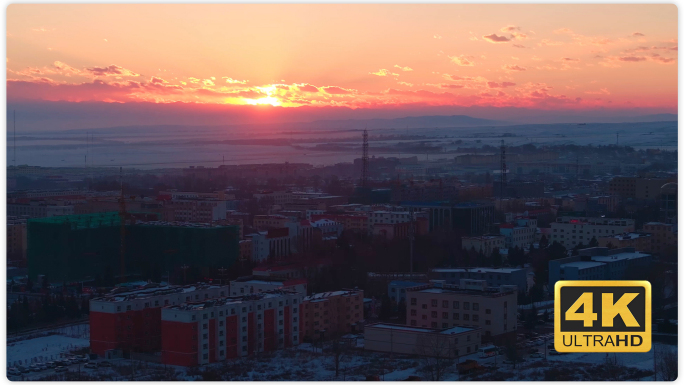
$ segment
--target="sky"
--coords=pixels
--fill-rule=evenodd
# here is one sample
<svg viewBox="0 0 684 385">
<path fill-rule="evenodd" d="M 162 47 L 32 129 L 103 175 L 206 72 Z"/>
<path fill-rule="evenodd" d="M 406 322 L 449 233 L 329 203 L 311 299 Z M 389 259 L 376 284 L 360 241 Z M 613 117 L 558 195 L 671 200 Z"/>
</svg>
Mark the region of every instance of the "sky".
<svg viewBox="0 0 684 385">
<path fill-rule="evenodd" d="M 249 4 L 216 4 L 194 5 L 170 4 L 11 4 L 7 9 L 7 105 L 25 114 L 43 114 L 41 128 L 51 124 L 62 127 L 101 126 L 132 123 L 136 116 L 145 115 L 147 124 L 165 124 L 203 115 L 202 124 L 234 122 L 413 116 L 424 114 L 446 115 L 455 112 L 492 119 L 510 119 L 519 110 L 528 115 L 551 113 L 598 113 L 612 116 L 623 113 L 677 113 L 677 10 L 675 5 L 489 5 Z M 99 121 L 92 119 L 93 111 L 101 111 Z"/>
</svg>

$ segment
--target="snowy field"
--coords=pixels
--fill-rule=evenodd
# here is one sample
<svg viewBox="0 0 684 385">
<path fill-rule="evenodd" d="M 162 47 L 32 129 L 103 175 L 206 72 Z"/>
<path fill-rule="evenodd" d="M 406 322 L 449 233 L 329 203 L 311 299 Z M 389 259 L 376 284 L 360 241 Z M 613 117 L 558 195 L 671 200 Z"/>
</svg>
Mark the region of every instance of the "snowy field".
<svg viewBox="0 0 684 385">
<path fill-rule="evenodd" d="M 50 335 L 7 344 L 7 362 L 8 366 L 27 365 L 38 362 L 45 362 L 60 358 L 60 354 L 67 353 L 72 350 L 91 346 L 88 338 L 75 338 L 59 335 Z"/>
<path fill-rule="evenodd" d="M 363 381 L 370 375 L 386 381 L 400 381 L 416 375 L 424 380 L 430 380 L 431 374 L 424 369 L 429 362 L 420 357 L 372 352 L 363 349 L 363 339 L 359 339 L 355 348 L 344 349 L 339 357 L 339 366 L 336 374 L 336 357 L 327 344 L 323 353 L 319 347 L 314 348 L 311 344 L 302 344 L 298 347 L 259 356 L 226 361 L 195 368 L 184 368 L 123 359 L 111 361 L 114 367 L 76 372 L 76 368 L 65 374 L 52 371 L 30 374 L 24 379 L 37 380 L 149 380 L 270 381 Z M 646 353 L 624 353 L 607 355 L 603 353 L 582 353 L 566 354 L 544 358 L 531 358 L 524 353 L 525 362 L 514 367 L 503 363 L 505 356 L 492 357 L 483 359 L 474 354 L 459 358 L 460 363 L 470 358 L 490 369 L 477 375 L 462 376 L 457 373 L 455 361 L 443 360 L 439 380 L 453 381 L 462 380 L 563 380 L 567 381 L 584 380 L 653 380 L 653 351 Z M 9 366 L 21 360 L 23 364 L 51 360 L 68 351 L 89 346 L 89 340 L 53 335 L 14 343 L 8 346 Z M 676 350 L 677 346 L 657 344 L 653 346 L 659 354 L 667 350 Z"/>
</svg>

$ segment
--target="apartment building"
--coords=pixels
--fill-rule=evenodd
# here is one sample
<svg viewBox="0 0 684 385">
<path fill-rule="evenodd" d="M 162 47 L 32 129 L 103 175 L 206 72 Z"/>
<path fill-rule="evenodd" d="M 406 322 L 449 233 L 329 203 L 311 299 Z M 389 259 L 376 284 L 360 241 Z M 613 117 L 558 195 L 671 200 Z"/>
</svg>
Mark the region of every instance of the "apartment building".
<svg viewBox="0 0 684 385">
<path fill-rule="evenodd" d="M 246 236 L 252 243 L 252 261 L 258 263 L 262 263 L 267 261 L 269 257 L 277 259 L 290 255 L 293 250 L 293 240 L 287 227 L 282 228 L 272 228 L 266 231 L 261 231 L 257 233 L 249 234 Z"/>
<path fill-rule="evenodd" d="M 497 287 L 509 285 L 516 285 L 519 292 L 527 293 L 528 287 L 528 270 L 523 268 L 499 268 L 474 267 L 470 268 L 435 268 L 430 271 L 429 276 L 431 279 L 443 281 L 447 284 L 452 285 L 460 285 L 463 280 L 478 280 L 485 281 L 489 287 Z"/>
<path fill-rule="evenodd" d="M 25 218 L 7 216 L 7 260 L 19 260 L 26 261 L 27 241 L 27 219 Z"/>
<path fill-rule="evenodd" d="M 346 213 L 342 214 L 334 213 L 330 213 L 326 214 L 313 214 L 309 217 L 312 222 L 324 219 L 328 219 L 342 224 L 343 228 L 348 231 L 367 233 L 369 230 L 369 218 L 367 213 Z"/>
<path fill-rule="evenodd" d="M 201 223 L 212 223 L 218 221 L 226 220 L 227 205 L 225 200 L 221 200 L 209 198 L 179 198 L 166 201 L 164 205 L 165 212 L 164 213 L 166 220 L 171 221 Z"/>
<path fill-rule="evenodd" d="M 535 242 L 535 238 L 537 230 L 537 222 L 536 218 L 520 217 L 515 219 L 510 223 L 501 224 L 499 230 L 501 235 L 505 236 L 505 244 L 506 248 L 511 248 L 515 247 L 524 248 Z"/>
<path fill-rule="evenodd" d="M 661 187 L 669 182 L 676 182 L 676 178 L 673 180 L 669 179 L 655 178 L 629 177 L 614 177 L 609 183 L 609 192 L 620 196 L 623 198 L 628 199 L 651 200 L 658 199 L 661 193 Z"/>
<path fill-rule="evenodd" d="M 73 215 L 74 213 L 74 206 L 70 205 L 48 204 L 44 202 L 31 202 L 27 203 L 7 203 L 7 215 L 16 217 L 39 218 L 43 218 L 56 216 Z"/>
<path fill-rule="evenodd" d="M 651 235 L 652 242 L 650 251 L 654 253 L 660 253 L 664 251 L 669 247 L 676 246 L 678 241 L 677 238 L 677 226 L 673 224 L 669 224 L 660 222 L 651 222 L 644 224 L 643 231 Z"/>
<path fill-rule="evenodd" d="M 560 280 L 619 280 L 627 278 L 627 273 L 631 272 L 634 273 L 638 272 L 640 268 L 646 267 L 652 262 L 652 258 L 651 254 L 636 251 L 632 248 L 613 249 L 609 249 L 605 247 L 596 247 L 579 250 L 579 255 L 555 260 L 549 261 L 549 287 L 554 287 L 555 283 Z"/>
<path fill-rule="evenodd" d="M 475 280 L 462 280 L 460 285 L 434 284 L 421 287 L 408 288 L 406 293 L 407 301 L 407 326 L 437 329 L 445 329 L 459 326 L 481 328 L 483 332 L 482 341 L 494 340 L 499 341 L 514 337 L 517 324 L 517 285 L 495 287 L 490 289 L 485 281 Z"/>
<path fill-rule="evenodd" d="M 550 224 L 551 232 L 551 237 L 550 242 L 558 242 L 567 249 L 571 249 L 580 243 L 586 245 L 590 242 L 593 237 L 597 238 L 630 232 L 635 231 L 635 223 L 633 219 L 620 218 L 584 217 L 563 216 Z"/>
<path fill-rule="evenodd" d="M 358 323 L 363 320 L 363 291 L 356 289 L 345 289 L 339 291 L 327 292 L 315 294 L 304 298 L 302 305 L 300 327 L 304 338 L 314 341 L 323 338 L 346 334 L 357 330 Z"/>
<path fill-rule="evenodd" d="M 597 238 L 599 247 L 622 248 L 633 248 L 639 251 L 650 253 L 652 246 L 652 234 L 643 232 L 632 232 L 606 237 Z"/>
<path fill-rule="evenodd" d="M 468 251 L 473 249 L 477 252 L 482 252 L 486 256 L 490 256 L 494 249 L 502 249 L 506 247 L 505 243 L 506 237 L 503 235 L 485 235 L 481 236 L 461 237 L 462 246 L 462 250 L 463 249 Z"/>
<path fill-rule="evenodd" d="M 165 307 L 161 310 L 162 363 L 170 365 L 191 366 L 206 364 L 263 352 L 267 352 L 298 345 L 300 341 L 299 320 L 299 308 L 303 295 L 295 292 L 275 290 L 258 294 L 187 303 Z"/>
<path fill-rule="evenodd" d="M 93 353 L 103 356 L 108 350 L 117 349 L 125 351 L 144 352 L 158 351 L 161 347 L 162 334 L 161 329 L 161 310 L 164 306 L 177 305 L 193 301 L 200 301 L 222 297 L 228 295 L 230 287 L 201 284 L 182 286 L 160 286 L 156 284 L 152 284 L 147 287 L 135 290 L 127 290 L 123 288 L 116 289 L 106 296 L 90 300 L 90 346 Z"/>
<path fill-rule="evenodd" d="M 236 296 L 257 294 L 274 290 L 281 290 L 292 291 L 306 295 L 307 291 L 307 279 L 271 279 L 263 277 L 253 276 L 248 276 L 246 277 L 242 277 L 230 282 L 230 296 Z"/>
<path fill-rule="evenodd" d="M 291 219 L 285 216 L 281 215 L 255 215 L 253 219 L 253 225 L 256 229 L 261 230 L 265 230 L 273 228 L 281 228 L 286 227 L 286 225 Z"/>
<path fill-rule="evenodd" d="M 364 326 L 364 350 L 424 356 L 437 356 L 443 358 L 455 358 L 477 352 L 481 344 L 481 332 L 480 328 L 455 327 L 437 330 L 427 328 L 411 327 L 404 325 L 381 323 Z"/>
</svg>

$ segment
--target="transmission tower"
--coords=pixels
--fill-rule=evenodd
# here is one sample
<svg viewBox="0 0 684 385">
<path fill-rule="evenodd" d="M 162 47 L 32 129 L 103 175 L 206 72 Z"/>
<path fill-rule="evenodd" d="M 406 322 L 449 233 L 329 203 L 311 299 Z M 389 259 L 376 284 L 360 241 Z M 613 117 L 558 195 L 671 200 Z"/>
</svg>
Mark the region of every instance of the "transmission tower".
<svg viewBox="0 0 684 385">
<path fill-rule="evenodd" d="M 365 190 L 368 186 L 368 163 L 369 159 L 368 152 L 368 134 L 367 129 L 364 129 L 363 135 L 362 156 L 362 186 Z"/>
<path fill-rule="evenodd" d="M 504 197 L 504 194 L 506 190 L 507 178 L 506 154 L 506 150 L 504 140 L 502 140 L 501 143 L 501 166 L 500 164 L 501 172 L 500 180 L 501 188 L 500 186 L 501 192 L 501 197 Z"/>
</svg>

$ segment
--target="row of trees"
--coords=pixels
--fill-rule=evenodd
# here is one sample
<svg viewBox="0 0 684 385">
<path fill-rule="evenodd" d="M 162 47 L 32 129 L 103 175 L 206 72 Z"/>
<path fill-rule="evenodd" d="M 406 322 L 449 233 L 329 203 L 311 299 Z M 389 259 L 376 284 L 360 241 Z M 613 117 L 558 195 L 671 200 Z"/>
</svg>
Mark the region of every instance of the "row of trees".
<svg viewBox="0 0 684 385">
<path fill-rule="evenodd" d="M 77 319 L 84 315 L 89 313 L 89 298 L 80 298 L 71 295 L 67 296 L 60 294 L 56 295 L 45 295 L 42 297 L 29 299 L 29 296 L 24 296 L 10 305 L 7 312 L 7 324 L 8 330 L 16 330 L 32 326 L 47 324 L 66 319 Z"/>
</svg>

